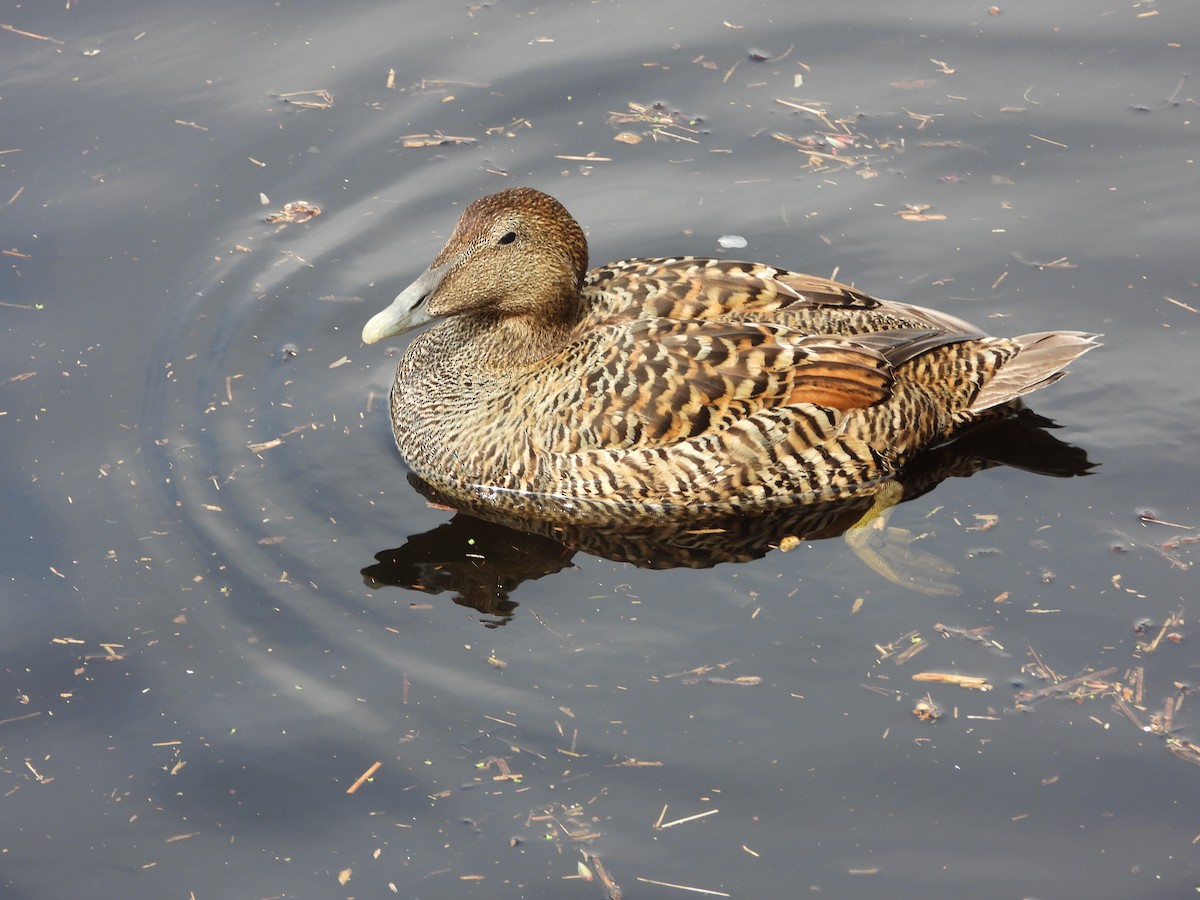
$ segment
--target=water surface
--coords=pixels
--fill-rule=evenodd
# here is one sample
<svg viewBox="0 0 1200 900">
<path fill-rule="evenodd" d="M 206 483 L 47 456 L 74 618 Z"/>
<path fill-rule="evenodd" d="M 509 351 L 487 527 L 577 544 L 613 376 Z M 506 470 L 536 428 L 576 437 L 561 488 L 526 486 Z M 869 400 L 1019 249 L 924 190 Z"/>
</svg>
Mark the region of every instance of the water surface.
<svg viewBox="0 0 1200 900">
<path fill-rule="evenodd" d="M 0 682 L 0 880 L 6 896 L 606 897 L 596 858 L 627 897 L 693 896 L 659 882 L 711 891 L 710 896 L 1090 897 L 1180 896 L 1197 888 L 1195 765 L 1148 728 L 1170 699 L 1176 739 L 1194 738 L 1194 543 L 1198 399 L 1194 46 L 1200 13 L 1187 6 L 1100 6 L 1067 0 L 989 9 L 956 3 L 568 4 L 206 4 L 130 2 L 3 6 L 0 36 L 0 442 L 7 463 Z M 892 520 L 957 569 L 958 597 L 932 597 L 883 581 L 834 538 L 741 564 L 658 570 L 533 542 L 516 547 L 464 591 L 492 602 L 471 607 L 443 563 L 462 559 L 464 533 L 411 489 L 390 440 L 384 404 L 396 356 L 358 343 L 361 324 L 432 260 L 465 202 L 513 183 L 554 192 L 587 228 L 594 262 L 632 255 L 733 254 L 848 280 L 871 293 L 942 308 L 1002 334 L 1066 327 L 1105 332 L 1105 344 L 1032 405 L 1100 465 L 1088 477 L 1055 479 L 1005 467 L 946 482 L 898 509 Z M 378 555 L 423 546 L 422 593 L 363 577 Z M 989 692 L 912 681 L 923 670 L 983 676 Z M 279 227 L 263 217 L 298 199 L 320 206 L 318 218 Z M 1050 670 L 1066 679 L 1104 670 L 1066 695 L 1031 700 Z M 916 632 L 930 648 L 904 664 L 881 656 Z M 945 714 L 930 724 L 912 713 L 926 692 Z M 1128 714 L 1114 708 L 1111 685 L 1129 686 Z M 722 251 L 719 236 L 744 236 L 745 250 Z M 996 647 L 935 625 L 972 629 Z"/>
</svg>

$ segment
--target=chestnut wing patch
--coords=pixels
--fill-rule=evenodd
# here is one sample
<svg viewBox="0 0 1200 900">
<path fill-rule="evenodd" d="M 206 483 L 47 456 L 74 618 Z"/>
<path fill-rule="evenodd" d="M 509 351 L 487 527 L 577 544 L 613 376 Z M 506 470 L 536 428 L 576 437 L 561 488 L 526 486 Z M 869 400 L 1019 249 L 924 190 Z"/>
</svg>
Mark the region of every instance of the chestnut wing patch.
<svg viewBox="0 0 1200 900">
<path fill-rule="evenodd" d="M 764 323 L 651 318 L 610 324 L 574 349 L 588 356 L 581 396 L 566 398 L 581 446 L 613 448 L 663 446 L 725 429 L 757 412 L 807 402 L 841 410 L 871 406 L 890 397 L 893 381 L 892 367 L 881 351 L 839 337 L 807 335 L 782 326 Z"/>
</svg>

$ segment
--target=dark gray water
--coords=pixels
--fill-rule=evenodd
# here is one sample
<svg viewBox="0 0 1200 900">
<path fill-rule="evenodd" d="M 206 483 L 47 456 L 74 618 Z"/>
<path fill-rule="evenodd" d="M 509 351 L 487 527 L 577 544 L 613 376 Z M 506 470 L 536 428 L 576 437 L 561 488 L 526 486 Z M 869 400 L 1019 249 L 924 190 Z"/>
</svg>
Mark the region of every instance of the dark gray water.
<svg viewBox="0 0 1200 900">
<path fill-rule="evenodd" d="M 1198 288 L 1195 46 L 1200 6 L 1042 4 L 876 3 L 655 4 L 215 3 L 74 2 L 1 5 L 0 67 L 0 503 L 5 523 L 0 614 L 0 886 L 5 897 L 607 897 L 613 889 L 579 876 L 598 860 L 627 897 L 1175 897 L 1197 889 L 1200 769 L 1178 741 L 1195 738 L 1196 619 Z M 1099 466 L 1086 478 L 1052 478 L 1003 467 L 946 482 L 898 509 L 891 523 L 924 536 L 918 547 L 956 566 L 958 597 L 927 596 L 882 580 L 836 538 L 713 569 L 653 569 L 501 536 L 475 579 L 462 575 L 463 543 L 486 533 L 444 529 L 452 514 L 425 506 L 392 448 L 383 403 L 396 359 L 359 343 L 360 326 L 430 261 L 469 199 L 512 183 L 554 192 L 588 229 L 594 262 L 633 255 L 720 253 L 720 235 L 745 236 L 743 256 L 851 281 L 872 293 L 941 308 L 1004 334 L 1064 327 L 1105 332 L 1105 344 L 1032 405 Z M 364 579 L 360 571 L 405 549 L 423 593 Z M 280 228 L 263 217 L 298 199 L 320 206 L 320 217 Z M 990 692 L 911 680 L 918 671 L 986 677 Z M 930 648 L 901 666 L 880 651 L 916 631 Z M 1043 699 L 1034 663 L 1065 678 L 1099 673 Z M 936 624 L 986 631 L 1006 654 L 961 634 L 940 637 Z M 1170 699 L 1174 745 L 1148 728 Z M 934 724 L 912 714 L 926 690 L 945 714 Z M 610 115 L 657 102 L 666 110 L 615 123 Z M 1129 688 L 1126 713 L 1114 708 L 1114 684 Z M 417 134 L 469 139 L 426 147 Z M 928 222 L 897 215 L 927 203 Z"/>
</svg>

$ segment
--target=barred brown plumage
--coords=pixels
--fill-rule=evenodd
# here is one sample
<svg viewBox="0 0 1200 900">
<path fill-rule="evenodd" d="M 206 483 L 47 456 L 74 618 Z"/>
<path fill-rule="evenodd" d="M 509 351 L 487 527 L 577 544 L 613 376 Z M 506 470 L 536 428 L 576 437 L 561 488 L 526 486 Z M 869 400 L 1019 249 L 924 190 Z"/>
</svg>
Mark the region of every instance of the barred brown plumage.
<svg viewBox="0 0 1200 900">
<path fill-rule="evenodd" d="M 874 298 L 847 285 L 762 264 L 687 257 L 619 260 L 587 273 L 587 245 L 581 227 L 555 199 L 531 188 L 513 188 L 479 199 L 466 208 L 449 240 L 425 273 L 364 327 L 363 340 L 369 344 L 437 318 L 442 320 L 412 341 L 399 364 L 389 403 L 395 440 L 412 471 L 443 495 L 469 506 L 487 505 L 564 522 L 609 522 L 667 513 L 747 511 L 870 495 L 900 471 L 913 455 L 974 421 L 1011 410 L 1020 396 L 1058 380 L 1067 364 L 1097 345 L 1094 334 L 1061 331 L 1006 338 L 990 337 L 960 319 L 925 308 Z"/>
</svg>

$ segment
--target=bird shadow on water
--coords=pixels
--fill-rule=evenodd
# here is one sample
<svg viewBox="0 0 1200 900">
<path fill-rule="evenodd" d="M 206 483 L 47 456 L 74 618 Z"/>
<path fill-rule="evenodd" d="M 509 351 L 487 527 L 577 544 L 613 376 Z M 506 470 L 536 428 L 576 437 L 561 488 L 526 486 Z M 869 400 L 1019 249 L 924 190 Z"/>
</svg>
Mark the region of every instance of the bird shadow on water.
<svg viewBox="0 0 1200 900">
<path fill-rule="evenodd" d="M 978 423 L 947 443 L 931 448 L 912 461 L 898 479 L 876 494 L 833 502 L 803 504 L 767 512 L 712 516 L 682 514 L 613 527 L 573 525 L 514 516 L 489 507 L 454 511 L 437 492 L 412 474 L 408 479 L 430 502 L 455 512 L 451 519 L 433 529 L 409 536 L 402 546 L 375 553 L 376 563 L 361 570 L 366 585 L 373 589 L 393 586 L 429 595 L 450 594 L 455 603 L 478 610 L 488 628 L 511 621 L 519 604 L 512 597 L 522 584 L 567 569 L 577 551 L 650 569 L 703 568 L 758 559 L 775 549 L 788 549 L 796 543 L 843 536 L 861 560 L 885 579 L 920 593 L 948 596 L 958 594 L 953 565 L 916 547 L 910 532 L 886 525 L 891 506 L 924 495 L 948 477 L 966 477 L 997 466 L 1008 466 L 1039 475 L 1064 478 L 1086 475 L 1096 466 L 1084 450 L 1052 435 L 1055 423 L 1023 407 L 1014 414 Z"/>
</svg>

